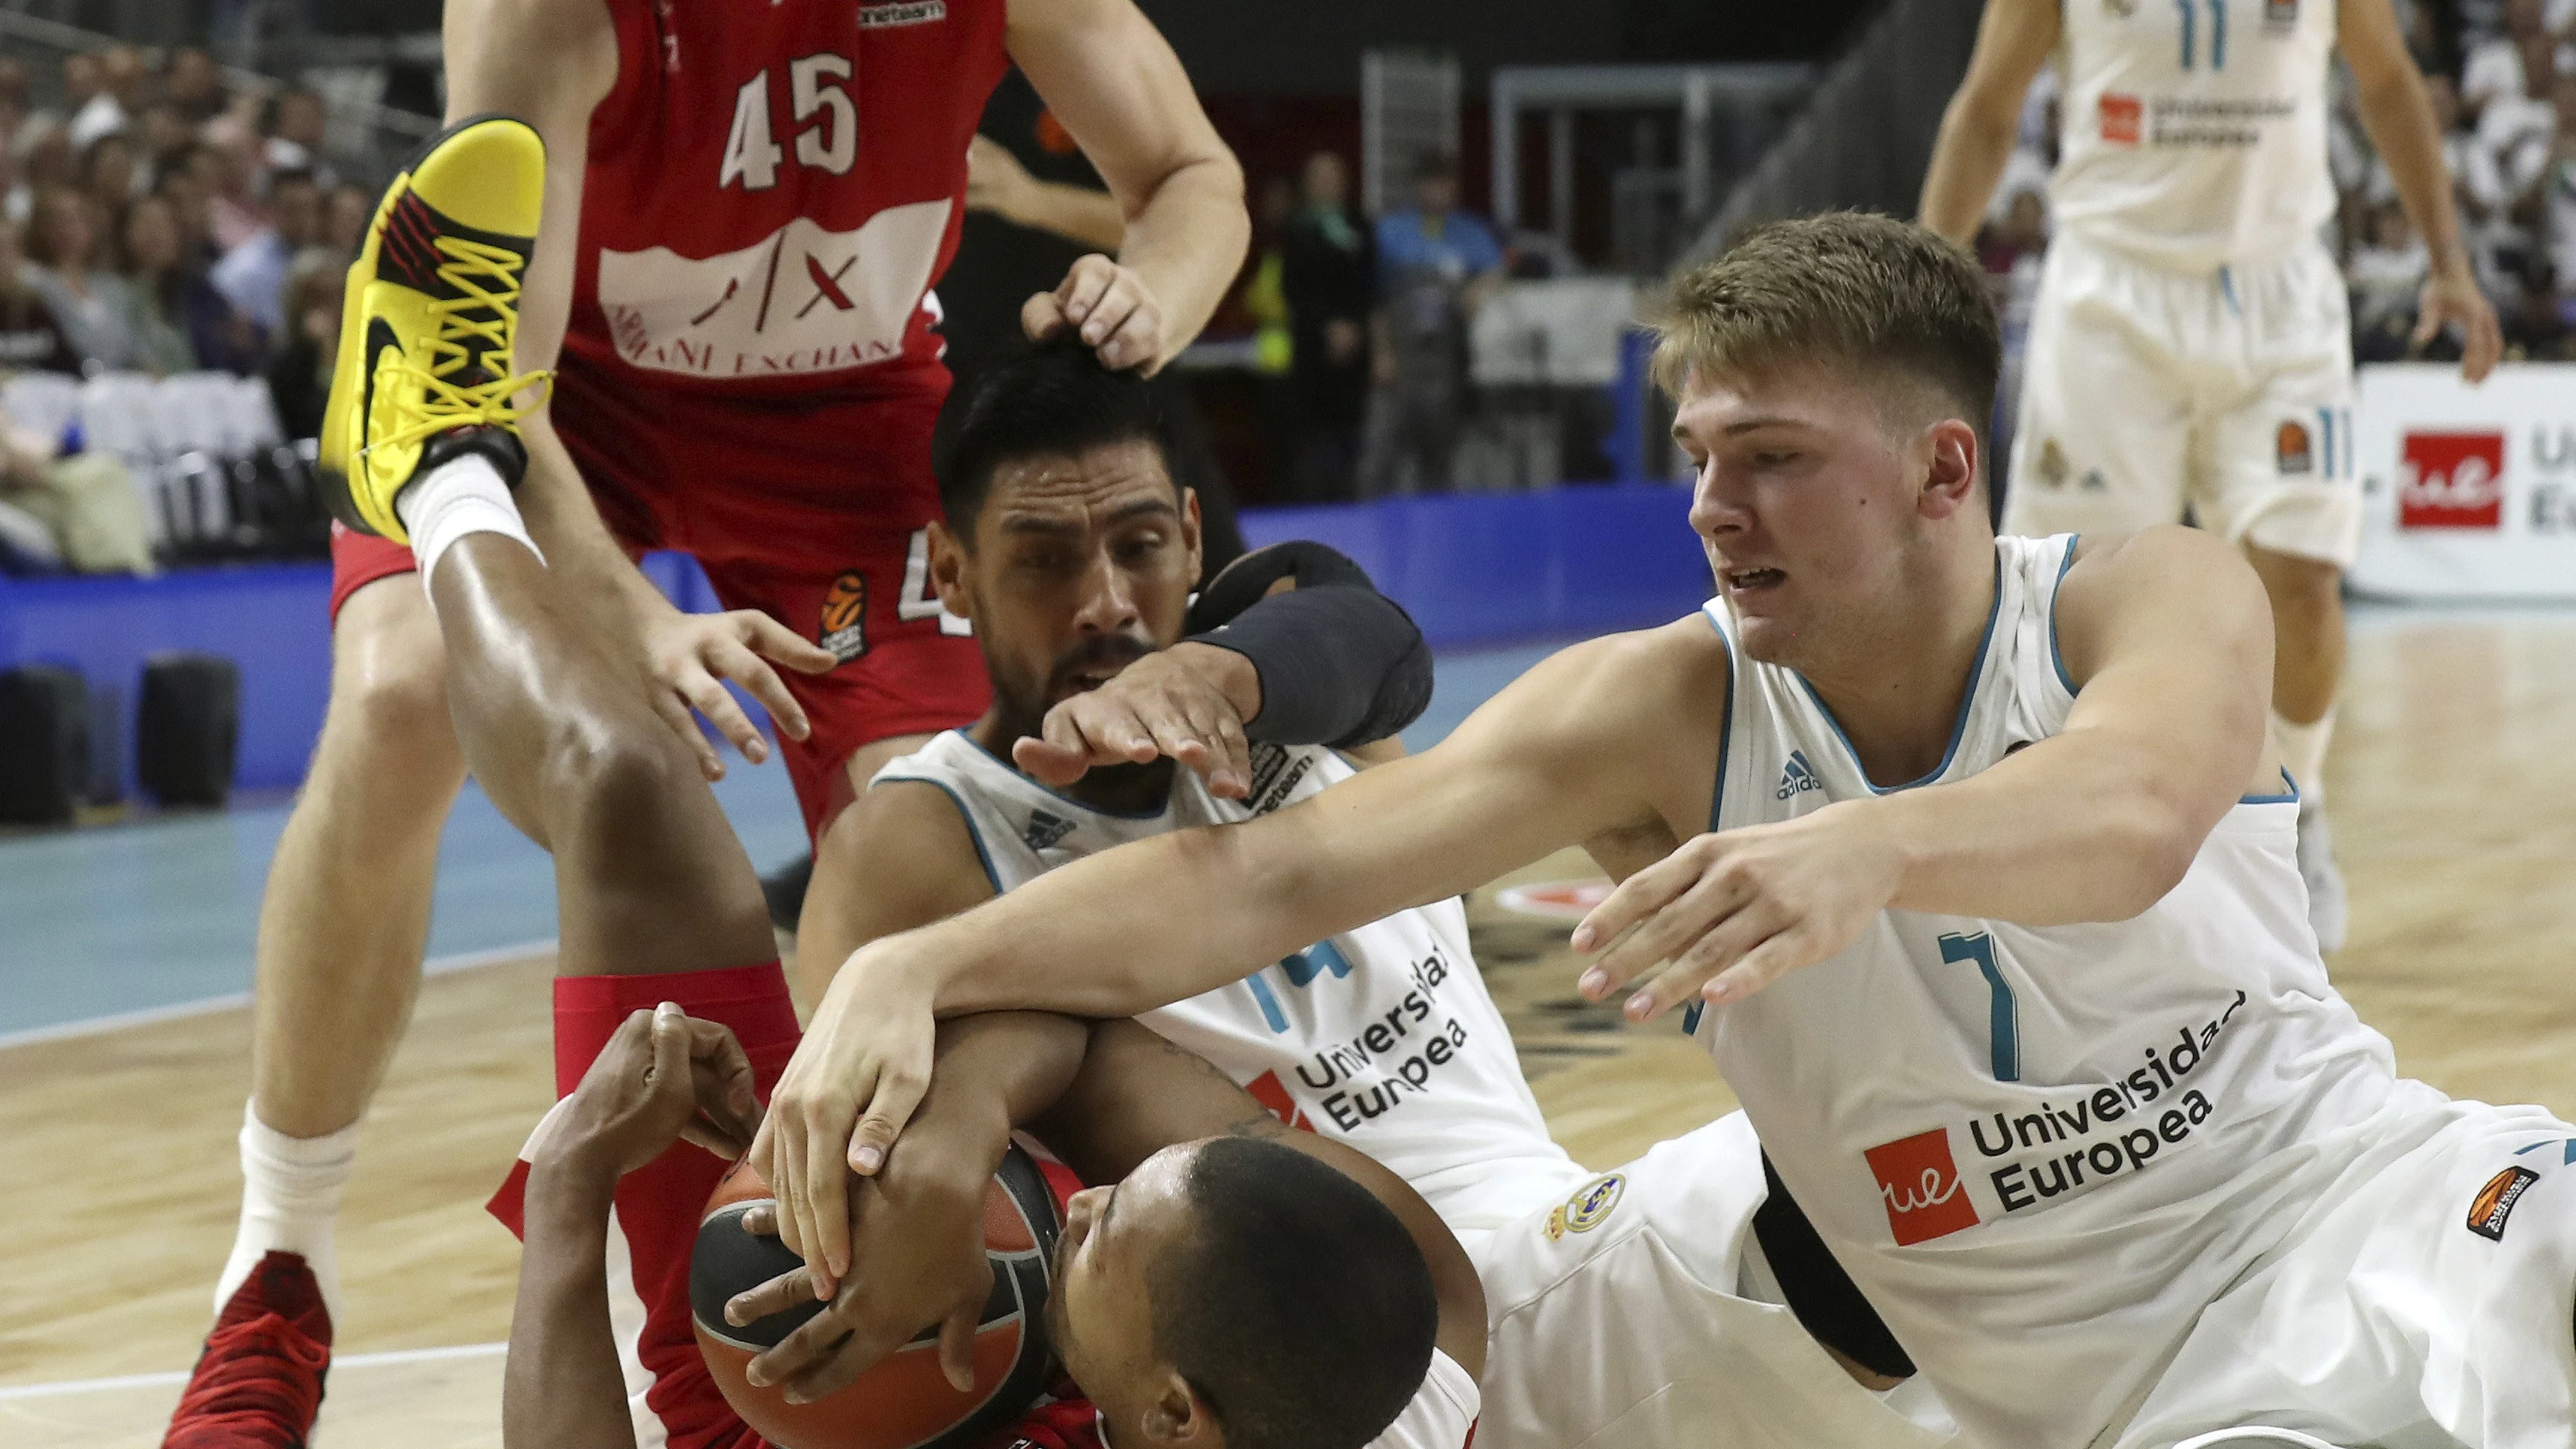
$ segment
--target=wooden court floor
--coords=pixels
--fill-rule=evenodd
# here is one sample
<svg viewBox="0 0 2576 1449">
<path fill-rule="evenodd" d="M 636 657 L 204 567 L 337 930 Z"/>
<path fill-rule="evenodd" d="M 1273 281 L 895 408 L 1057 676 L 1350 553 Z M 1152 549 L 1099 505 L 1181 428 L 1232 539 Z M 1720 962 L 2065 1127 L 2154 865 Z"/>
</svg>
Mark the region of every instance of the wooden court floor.
<svg viewBox="0 0 2576 1449">
<path fill-rule="evenodd" d="M 2395 1039 L 2403 1068 L 2459 1095 L 2542 1104 L 2576 1116 L 2576 619 L 2536 616 L 2384 624 L 2357 636 L 2330 776 L 2338 839 L 2353 893 L 2353 936 L 2333 970 L 2363 1016 Z M 210 1283 L 228 1248 L 238 1190 L 233 1139 L 247 1085 L 248 1014 L 236 1011 L 0 1051 L 0 1132 L 18 1169 L 0 1179 L 0 1443 L 83 1449 L 154 1445 L 208 1320 Z M 516 1246 L 480 1209 L 550 1094 L 547 961 L 533 958 L 432 979 L 368 1128 L 346 1200 L 339 1253 L 349 1302 L 320 1444 L 488 1449 L 498 1445 L 499 1356 L 487 1347 L 506 1337 Z M 1552 1126 L 1585 1162 L 1609 1166 L 1732 1105 L 1704 1059 L 1666 1025 L 1635 1032 L 1573 997 L 1565 923 L 1513 913 L 1488 888 L 1471 901 L 1479 954 Z M 1580 877 L 1588 864 L 1569 854 L 1496 884 Z"/>
</svg>

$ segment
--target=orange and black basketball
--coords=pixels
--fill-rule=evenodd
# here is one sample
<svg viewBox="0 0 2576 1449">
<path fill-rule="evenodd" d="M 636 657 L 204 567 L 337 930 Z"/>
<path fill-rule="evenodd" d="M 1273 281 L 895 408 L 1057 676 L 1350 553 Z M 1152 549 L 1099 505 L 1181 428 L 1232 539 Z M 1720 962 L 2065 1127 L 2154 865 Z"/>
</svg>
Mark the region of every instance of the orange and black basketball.
<svg viewBox="0 0 2576 1449">
<path fill-rule="evenodd" d="M 962 1394 L 947 1382 L 937 1362 L 935 1325 L 842 1390 L 811 1404 L 790 1405 L 777 1387 L 754 1388 L 744 1374 L 749 1361 L 819 1313 L 821 1305 L 812 1303 L 738 1327 L 726 1323 L 722 1309 L 730 1297 L 804 1265 L 777 1238 L 752 1235 L 740 1223 L 748 1208 L 771 1199 L 767 1185 L 746 1161 L 728 1173 L 711 1197 L 691 1257 L 690 1298 L 697 1339 L 712 1377 L 742 1420 L 780 1449 L 962 1449 L 1025 1414 L 1048 1384 L 1052 1364 L 1042 1316 L 1061 1219 L 1056 1198 L 1036 1160 L 1014 1144 L 996 1173 L 985 1201 L 983 1231 L 995 1279 L 974 1340 L 975 1388 Z"/>
</svg>

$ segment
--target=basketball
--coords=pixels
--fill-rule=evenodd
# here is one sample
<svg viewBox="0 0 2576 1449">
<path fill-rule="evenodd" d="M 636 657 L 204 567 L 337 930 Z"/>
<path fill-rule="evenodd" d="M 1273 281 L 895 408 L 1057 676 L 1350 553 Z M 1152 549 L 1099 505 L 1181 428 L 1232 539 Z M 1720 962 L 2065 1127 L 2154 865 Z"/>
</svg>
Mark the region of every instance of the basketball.
<svg viewBox="0 0 2576 1449">
<path fill-rule="evenodd" d="M 737 1327 L 726 1322 L 723 1309 L 730 1297 L 804 1265 L 779 1239 L 749 1234 L 740 1223 L 751 1206 L 771 1201 L 769 1185 L 745 1161 L 725 1175 L 708 1201 L 691 1258 L 690 1298 L 696 1336 L 711 1376 L 739 1416 L 779 1449 L 962 1449 L 1025 1413 L 1048 1383 L 1052 1361 L 1042 1317 L 1060 1223 L 1056 1199 L 1037 1161 L 1014 1143 L 993 1178 L 984 1205 L 983 1232 L 994 1275 L 973 1348 L 976 1388 L 961 1394 L 943 1376 L 937 1360 L 935 1324 L 842 1390 L 811 1404 L 789 1404 L 778 1386 L 757 1389 L 745 1377 L 749 1361 L 822 1311 L 814 1302 Z"/>
</svg>

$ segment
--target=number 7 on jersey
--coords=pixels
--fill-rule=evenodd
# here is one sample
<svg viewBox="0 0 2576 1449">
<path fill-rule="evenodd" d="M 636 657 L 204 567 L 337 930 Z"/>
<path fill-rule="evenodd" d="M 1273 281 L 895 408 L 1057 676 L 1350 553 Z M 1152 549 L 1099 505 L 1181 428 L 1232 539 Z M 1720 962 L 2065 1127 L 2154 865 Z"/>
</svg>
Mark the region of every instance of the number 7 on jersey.
<svg viewBox="0 0 2576 1449">
<path fill-rule="evenodd" d="M 1996 1081 L 2019 1081 L 2018 1009 L 2015 995 L 1999 971 L 1988 932 L 1970 934 L 1948 933 L 1937 938 L 1943 961 L 1948 963 L 1975 962 L 1990 987 L 1990 1051 L 1992 1071 Z"/>
</svg>

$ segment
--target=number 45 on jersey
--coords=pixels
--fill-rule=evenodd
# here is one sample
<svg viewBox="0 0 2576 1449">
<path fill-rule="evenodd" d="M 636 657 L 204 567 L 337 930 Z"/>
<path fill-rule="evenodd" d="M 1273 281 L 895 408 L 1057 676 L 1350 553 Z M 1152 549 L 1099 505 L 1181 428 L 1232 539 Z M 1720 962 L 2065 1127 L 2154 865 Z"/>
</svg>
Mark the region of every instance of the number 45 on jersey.
<svg viewBox="0 0 2576 1449">
<path fill-rule="evenodd" d="M 789 116 L 797 163 L 835 175 L 846 174 L 855 161 L 858 138 L 857 107 L 846 86 L 855 72 L 850 58 L 826 52 L 795 59 L 786 66 Z M 720 167 L 719 189 L 739 183 L 746 192 L 773 188 L 786 156 L 773 131 L 771 73 L 766 67 L 739 89 L 730 131 Z"/>
</svg>

